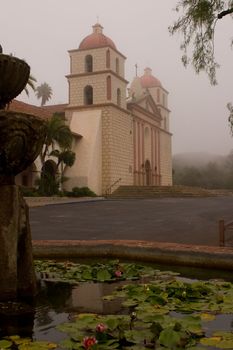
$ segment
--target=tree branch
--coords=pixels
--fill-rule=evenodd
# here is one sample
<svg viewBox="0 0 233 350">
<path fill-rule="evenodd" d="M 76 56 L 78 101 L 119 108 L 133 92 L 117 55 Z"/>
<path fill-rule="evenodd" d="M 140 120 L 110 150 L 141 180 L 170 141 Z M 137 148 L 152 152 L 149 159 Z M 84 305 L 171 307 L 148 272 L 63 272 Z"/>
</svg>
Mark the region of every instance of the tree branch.
<svg viewBox="0 0 233 350">
<path fill-rule="evenodd" d="M 222 13 L 219 13 L 217 17 L 219 18 L 217 19 L 222 19 L 223 17 L 232 13 L 233 13 L 233 8 L 227 10 L 220 12 Z"/>
</svg>

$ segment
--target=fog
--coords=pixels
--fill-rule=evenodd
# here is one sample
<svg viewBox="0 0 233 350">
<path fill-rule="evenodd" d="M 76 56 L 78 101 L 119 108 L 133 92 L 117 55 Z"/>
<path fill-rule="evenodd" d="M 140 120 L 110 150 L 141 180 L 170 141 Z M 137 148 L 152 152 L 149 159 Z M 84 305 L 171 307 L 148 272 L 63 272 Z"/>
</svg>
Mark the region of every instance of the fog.
<svg viewBox="0 0 233 350">
<path fill-rule="evenodd" d="M 26 60 L 31 67 L 31 74 L 36 77 L 38 86 L 45 81 L 53 88 L 53 97 L 49 104 L 68 103 L 68 87 L 65 75 L 69 74 L 69 57 L 67 51 L 78 47 L 82 39 L 92 32 L 92 25 L 98 21 L 104 28 L 104 34 L 111 38 L 116 45 L 117 49 L 127 57 L 126 66 L 126 79 L 131 82 L 135 74 L 135 64 L 138 64 L 138 76 L 142 75 L 146 66 L 150 67 L 154 75 L 161 81 L 164 88 L 169 91 L 170 129 L 173 134 L 173 153 L 190 152 L 206 152 L 220 154 L 227 154 L 233 147 L 233 142 L 227 120 L 228 114 L 226 107 L 227 102 L 233 101 L 233 81 L 232 77 L 233 67 L 233 52 L 230 47 L 230 41 L 232 34 L 232 21 L 231 17 L 220 20 L 216 26 L 215 45 L 215 56 L 221 66 L 217 73 L 218 85 L 214 87 L 210 85 L 208 78 L 205 74 L 196 75 L 191 66 L 186 69 L 182 66 L 180 46 L 181 36 L 170 36 L 168 28 L 178 16 L 172 9 L 179 0 L 148 0 L 144 2 L 136 0 L 97 0 L 19 0 L 1 0 L 0 42 L 6 54 L 11 53 Z M 24 93 L 18 98 L 25 102 L 40 105 L 34 94 L 30 92 L 29 99 Z"/>
</svg>

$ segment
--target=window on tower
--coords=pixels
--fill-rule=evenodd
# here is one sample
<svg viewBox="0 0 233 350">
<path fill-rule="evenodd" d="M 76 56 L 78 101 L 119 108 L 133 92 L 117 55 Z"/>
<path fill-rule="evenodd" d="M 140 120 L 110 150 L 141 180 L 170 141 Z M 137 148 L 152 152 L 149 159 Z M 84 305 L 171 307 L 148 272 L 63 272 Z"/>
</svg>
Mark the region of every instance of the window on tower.
<svg viewBox="0 0 233 350">
<path fill-rule="evenodd" d="M 110 52 L 109 48 L 106 52 L 106 67 L 109 68 L 110 68 Z"/>
<path fill-rule="evenodd" d="M 121 106 L 121 91 L 118 87 L 117 92 L 117 105 L 120 106 Z"/>
<path fill-rule="evenodd" d="M 107 100 L 111 100 L 111 76 L 108 76 L 107 79 Z"/>
<path fill-rule="evenodd" d="M 85 58 L 85 72 L 92 72 L 93 70 L 93 57 L 91 55 L 87 55 Z"/>
<path fill-rule="evenodd" d="M 119 60 L 120 59 L 116 58 L 116 73 L 119 74 Z"/>
<path fill-rule="evenodd" d="M 157 102 L 160 103 L 160 91 L 158 87 L 157 92 Z"/>
<path fill-rule="evenodd" d="M 92 105 L 93 103 L 93 90 L 92 86 L 88 85 L 84 88 L 84 105 Z"/>
</svg>

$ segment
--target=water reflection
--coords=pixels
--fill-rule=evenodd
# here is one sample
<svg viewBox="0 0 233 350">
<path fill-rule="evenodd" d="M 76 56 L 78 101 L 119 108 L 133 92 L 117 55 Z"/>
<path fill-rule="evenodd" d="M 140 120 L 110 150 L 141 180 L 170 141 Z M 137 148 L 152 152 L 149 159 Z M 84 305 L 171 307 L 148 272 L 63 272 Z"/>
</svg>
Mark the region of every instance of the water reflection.
<svg viewBox="0 0 233 350">
<path fill-rule="evenodd" d="M 91 313 L 106 314 L 114 314 L 118 313 L 121 309 L 121 304 L 119 300 L 115 300 L 111 301 L 103 300 L 103 297 L 112 293 L 115 288 L 125 284 L 124 282 L 120 282 L 111 284 L 103 283 L 95 283 L 92 282 L 88 283 L 83 283 L 78 286 L 73 288 L 70 297 L 67 301 L 67 307 L 79 313 L 87 312 Z"/>
<path fill-rule="evenodd" d="M 96 283 L 90 282 L 81 283 L 77 286 L 73 286 L 63 283 L 46 282 L 44 280 L 41 289 L 36 301 L 36 305 L 25 308 L 25 312 L 19 315 L 13 312 L 4 313 L 0 312 L 0 337 L 12 334 L 18 334 L 24 337 L 28 336 L 38 340 L 44 340 L 59 343 L 62 339 L 66 338 L 66 335 L 56 330 L 57 325 L 68 321 L 74 314 L 79 313 L 115 314 L 124 312 L 121 308 L 121 300 L 116 299 L 112 301 L 103 300 L 103 296 L 110 295 L 116 287 L 130 282 L 104 283 Z M 218 315 L 214 321 L 210 322 L 203 322 L 204 329 L 207 336 L 211 336 L 214 330 L 233 331 L 232 326 L 233 320 L 232 315 Z M 172 312 L 173 316 L 179 317 L 182 315 Z M 216 348 L 209 347 L 210 350 Z"/>
<path fill-rule="evenodd" d="M 58 324 L 69 321 L 75 313 L 87 313 L 110 314 L 118 314 L 121 310 L 121 302 L 118 300 L 109 301 L 103 300 L 103 296 L 111 294 L 115 288 L 127 283 L 123 281 L 109 284 L 103 283 L 84 282 L 74 286 L 64 283 L 57 283 L 49 281 L 44 281 L 39 295 L 37 299 L 37 304 L 33 330 L 35 339 L 40 340 L 48 340 L 57 342 L 65 338 L 64 333 L 58 332 L 55 328 Z"/>
<path fill-rule="evenodd" d="M 36 311 L 33 305 L 29 305 L 14 302 L 10 303 L 5 303 L 4 306 L 1 302 L 0 309 L 0 337 L 8 335 L 12 335 L 19 334 L 23 337 L 27 336 L 31 337 L 33 333 L 33 327 L 35 316 Z"/>
</svg>

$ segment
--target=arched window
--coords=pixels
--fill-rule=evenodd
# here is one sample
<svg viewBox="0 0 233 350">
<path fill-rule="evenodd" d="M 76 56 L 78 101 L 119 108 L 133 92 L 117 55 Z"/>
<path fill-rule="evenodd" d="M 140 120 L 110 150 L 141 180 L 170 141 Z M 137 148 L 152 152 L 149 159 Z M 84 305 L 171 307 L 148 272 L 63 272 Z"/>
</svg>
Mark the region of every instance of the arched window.
<svg viewBox="0 0 233 350">
<path fill-rule="evenodd" d="M 87 55 L 85 58 L 85 72 L 92 72 L 93 70 L 93 57 L 91 55 Z"/>
<path fill-rule="evenodd" d="M 121 106 L 121 91 L 118 87 L 117 92 L 117 105 L 120 106 Z"/>
<path fill-rule="evenodd" d="M 160 100 L 160 91 L 158 87 L 157 92 L 157 101 L 159 104 Z"/>
<path fill-rule="evenodd" d="M 111 100 L 111 76 L 107 76 L 107 100 Z"/>
<path fill-rule="evenodd" d="M 109 48 L 106 52 L 106 67 L 109 68 L 110 68 L 110 52 Z"/>
<path fill-rule="evenodd" d="M 92 105 L 93 103 L 93 90 L 92 86 L 88 85 L 84 88 L 84 105 Z"/>
<path fill-rule="evenodd" d="M 120 59 L 116 58 L 116 73 L 119 74 L 119 60 Z"/>
</svg>

